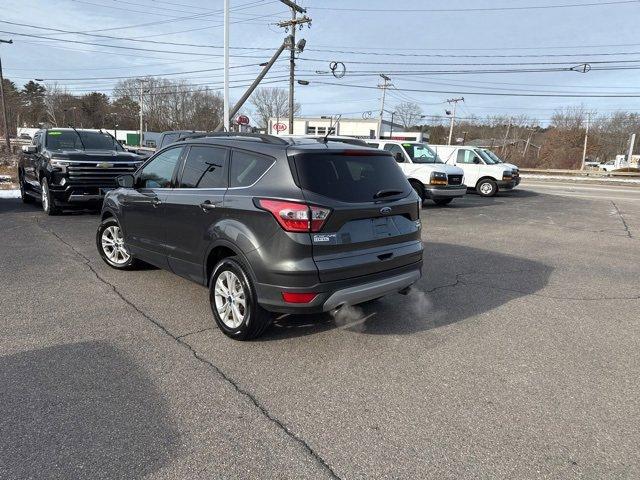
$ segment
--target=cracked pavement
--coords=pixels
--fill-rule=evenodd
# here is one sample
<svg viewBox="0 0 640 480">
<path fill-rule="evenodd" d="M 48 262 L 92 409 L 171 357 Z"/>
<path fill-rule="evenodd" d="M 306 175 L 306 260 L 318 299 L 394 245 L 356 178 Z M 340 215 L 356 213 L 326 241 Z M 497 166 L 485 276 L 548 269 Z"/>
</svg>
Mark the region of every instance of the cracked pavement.
<svg viewBox="0 0 640 480">
<path fill-rule="evenodd" d="M 260 341 L 236 343 L 223 336 L 212 322 L 206 289 L 169 273 L 151 268 L 128 273 L 108 269 L 96 252 L 94 235 L 98 217 L 87 213 L 50 217 L 15 200 L 0 200 L 0 285 L 2 309 L 0 356 L 0 478 L 452 478 L 637 478 L 640 474 L 640 368 L 639 273 L 640 189 L 557 187 L 523 183 L 522 188 L 488 200 L 472 195 L 448 208 L 424 207 L 425 275 L 410 296 L 393 295 L 361 308 L 360 319 L 346 324 L 327 316 L 279 318 Z"/>
</svg>

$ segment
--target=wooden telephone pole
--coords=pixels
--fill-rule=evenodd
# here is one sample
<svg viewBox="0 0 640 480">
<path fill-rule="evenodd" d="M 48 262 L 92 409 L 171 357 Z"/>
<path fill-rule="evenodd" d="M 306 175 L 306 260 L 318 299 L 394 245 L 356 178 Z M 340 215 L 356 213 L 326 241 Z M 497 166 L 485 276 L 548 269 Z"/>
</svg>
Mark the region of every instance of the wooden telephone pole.
<svg viewBox="0 0 640 480">
<path fill-rule="evenodd" d="M 10 153 L 11 150 L 9 134 L 9 128 L 7 116 L 6 103 L 6 98 L 4 90 L 4 81 L 2 71 L 2 63 L 0 57 L 0 96 L 2 100 L 2 109 L 3 119 L 4 133 L 7 149 Z M 0 39 L 0 43 L 12 44 L 14 42 L 11 40 L 6 40 Z"/>
<path fill-rule="evenodd" d="M 277 25 L 288 30 L 290 27 L 291 31 L 290 37 L 291 41 L 289 46 L 290 50 L 289 75 L 289 87 L 288 110 L 289 110 L 288 129 L 289 134 L 293 134 L 294 115 L 295 103 L 294 97 L 295 75 L 295 57 L 296 51 L 302 51 L 304 48 L 304 39 L 297 46 L 296 41 L 296 30 L 299 26 L 310 23 L 312 20 L 305 15 L 306 9 L 301 7 L 291 0 L 281 0 L 279 1 L 288 6 L 291 10 L 292 15 L 291 20 L 279 22 Z M 298 18 L 297 16 L 298 12 L 304 16 Z"/>
</svg>

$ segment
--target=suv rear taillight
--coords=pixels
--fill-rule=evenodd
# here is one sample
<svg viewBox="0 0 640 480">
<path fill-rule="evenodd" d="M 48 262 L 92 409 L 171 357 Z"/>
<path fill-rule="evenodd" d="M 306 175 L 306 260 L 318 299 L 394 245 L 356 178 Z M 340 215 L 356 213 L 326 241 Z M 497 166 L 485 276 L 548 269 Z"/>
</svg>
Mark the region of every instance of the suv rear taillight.
<svg viewBox="0 0 640 480">
<path fill-rule="evenodd" d="M 330 209 L 308 204 L 279 200 L 265 199 L 257 199 L 257 205 L 261 208 L 270 212 L 275 218 L 283 229 L 290 232 L 319 232 L 327 219 L 331 211 Z"/>
</svg>

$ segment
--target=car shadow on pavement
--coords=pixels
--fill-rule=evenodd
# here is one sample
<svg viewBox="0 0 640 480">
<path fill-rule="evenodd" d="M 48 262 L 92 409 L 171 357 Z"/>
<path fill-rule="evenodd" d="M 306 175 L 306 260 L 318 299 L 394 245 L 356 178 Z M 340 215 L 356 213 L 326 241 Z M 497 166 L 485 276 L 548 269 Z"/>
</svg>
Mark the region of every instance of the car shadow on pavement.
<svg viewBox="0 0 640 480">
<path fill-rule="evenodd" d="M 84 342 L 34 350 L 0 357 L 0 452 L 0 478 L 141 478 L 154 472 L 167 463 L 179 444 L 179 434 L 169 423 L 165 401 L 146 373 L 126 354 L 105 342 Z"/>
<path fill-rule="evenodd" d="M 409 295 L 392 294 L 377 301 L 353 307 L 343 315 L 287 316 L 276 320 L 270 329 L 258 341 L 278 340 L 283 338 L 314 334 L 328 330 L 339 328 L 364 334 L 383 335 L 409 335 L 462 321 L 495 309 L 513 300 L 538 292 L 547 285 L 553 268 L 543 263 L 507 254 L 459 245 L 439 243 L 427 243 L 425 247 L 423 277 L 413 288 Z"/>
</svg>

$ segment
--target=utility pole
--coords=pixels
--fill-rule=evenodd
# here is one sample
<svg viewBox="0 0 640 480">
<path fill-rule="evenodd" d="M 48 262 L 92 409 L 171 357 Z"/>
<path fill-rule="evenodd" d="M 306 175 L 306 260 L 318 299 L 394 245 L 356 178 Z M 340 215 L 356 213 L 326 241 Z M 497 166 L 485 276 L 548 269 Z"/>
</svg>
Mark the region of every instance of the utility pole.
<svg viewBox="0 0 640 480">
<path fill-rule="evenodd" d="M 531 143 L 531 139 L 533 134 L 533 130 L 530 130 L 523 152 L 522 157 L 525 158 L 530 144 Z"/>
<path fill-rule="evenodd" d="M 503 142 L 502 150 L 502 154 L 504 155 L 506 150 L 506 146 L 512 123 L 512 120 L 510 116 L 509 121 L 509 123 L 506 132 Z"/>
<path fill-rule="evenodd" d="M 627 161 L 627 167 L 630 168 L 632 159 L 636 136 L 635 132 L 634 134 L 631 134 Z"/>
<path fill-rule="evenodd" d="M 383 118 L 385 102 L 386 94 L 386 90 L 390 85 L 390 77 L 384 74 L 380 74 L 380 76 L 384 81 L 382 85 L 377 86 L 382 89 L 381 101 L 381 105 L 378 124 L 378 133 L 377 138 L 380 139 L 382 138 L 382 130 Z"/>
<path fill-rule="evenodd" d="M 581 170 L 585 170 L 585 165 L 587 150 L 588 143 L 588 139 L 590 124 L 590 120 L 591 114 L 590 111 L 587 115 L 585 134 L 584 141 L 583 153 L 582 157 Z"/>
<path fill-rule="evenodd" d="M 230 112 L 230 117 L 234 116 L 241 108 L 247 99 L 248 99 L 260 82 L 266 75 L 280 55 L 291 43 L 291 37 L 287 37 L 282 44 L 269 61 L 264 65 L 263 69 L 258 76 L 243 95 L 238 101 Z M 223 129 L 223 122 L 220 122 L 213 131 L 218 132 Z"/>
<path fill-rule="evenodd" d="M 302 39 L 299 45 L 296 45 L 296 30 L 299 25 L 309 24 L 312 20 L 305 15 L 306 9 L 297 5 L 295 0 L 279 0 L 291 9 L 291 20 L 279 22 L 277 26 L 287 29 L 291 28 L 290 38 L 291 38 L 290 46 L 289 77 L 288 115 L 288 133 L 293 135 L 295 102 L 294 96 L 295 80 L 295 58 L 296 50 L 302 51 L 306 42 Z M 297 18 L 298 13 L 303 14 L 303 17 Z"/>
<path fill-rule="evenodd" d="M 229 95 L 229 0 L 224 0 L 224 52 L 223 97 L 223 123 L 224 131 L 229 132 L 230 130 L 230 115 L 229 110 L 230 106 Z"/>
<path fill-rule="evenodd" d="M 464 99 L 465 98 L 462 97 L 458 98 L 449 99 L 446 101 L 450 104 L 453 103 L 453 109 L 451 117 L 450 126 L 450 128 L 448 140 L 448 145 L 451 145 L 452 141 L 454 125 L 455 121 L 456 113 L 457 103 L 461 101 L 464 101 Z"/>
<path fill-rule="evenodd" d="M 2 72 L 2 68 L 1 57 L 0 60 L 0 96 L 2 99 L 2 104 L 3 122 L 5 138 L 6 146 L 10 154 L 11 148 L 9 134 L 9 128 L 7 116 L 6 104 L 6 100 L 5 96 L 3 83 L 4 81 Z M 14 42 L 11 40 L 4 40 L 0 39 L 0 43 L 12 44 Z"/>
<path fill-rule="evenodd" d="M 139 147 L 143 147 L 143 107 L 144 85 L 144 80 L 140 80 L 140 86 L 139 109 Z"/>
</svg>

